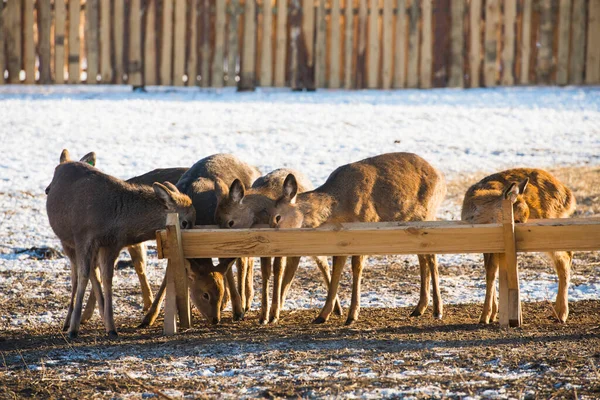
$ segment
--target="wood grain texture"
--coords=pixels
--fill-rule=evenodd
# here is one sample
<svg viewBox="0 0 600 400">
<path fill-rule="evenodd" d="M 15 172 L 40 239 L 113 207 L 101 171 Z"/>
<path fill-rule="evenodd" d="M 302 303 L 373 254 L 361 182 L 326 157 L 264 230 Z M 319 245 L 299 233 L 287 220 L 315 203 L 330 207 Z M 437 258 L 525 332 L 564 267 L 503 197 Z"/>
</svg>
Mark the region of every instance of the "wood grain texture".
<svg viewBox="0 0 600 400">
<path fill-rule="evenodd" d="M 470 71 L 469 75 L 470 85 L 471 88 L 480 87 L 481 59 L 481 16 L 482 4 L 481 0 L 471 0 L 469 12 L 470 14 L 469 18 L 470 28 L 470 42 L 469 57 Z"/>
<path fill-rule="evenodd" d="M 587 42 L 586 50 L 585 83 L 588 84 L 596 84 L 600 83 L 600 1 L 596 0 L 590 0 L 588 7 Z"/>
<path fill-rule="evenodd" d="M 519 82 L 524 85 L 529 83 L 529 76 L 531 53 L 531 36 L 532 14 L 532 4 L 533 0 L 523 0 L 523 9 L 521 41 L 521 60 L 520 77 Z"/>
<path fill-rule="evenodd" d="M 271 0 L 263 0 L 263 8 L 262 31 L 261 50 L 260 73 L 259 81 L 261 86 L 267 87 L 272 85 L 273 77 L 272 65 L 273 61 L 272 50 L 272 19 L 273 9 Z"/>
<path fill-rule="evenodd" d="M 465 4 L 464 0 L 454 0 L 451 5 L 451 23 L 450 46 L 450 67 L 448 85 L 450 87 L 464 87 L 464 18 Z"/>
<path fill-rule="evenodd" d="M 572 19 L 572 29 L 570 49 L 571 53 L 569 72 L 569 84 L 580 85 L 583 83 L 583 78 L 585 63 L 585 27 L 586 7 L 585 0 L 573 0 Z"/>
<path fill-rule="evenodd" d="M 66 16 L 66 9 L 65 0 L 55 0 L 54 7 L 55 28 L 54 29 L 54 82 L 58 84 L 63 84 L 65 79 L 65 50 Z"/>
<path fill-rule="evenodd" d="M 569 53 L 569 45 L 571 21 L 571 0 L 560 0 L 558 25 L 558 43 L 557 66 L 556 84 L 561 85 L 566 85 L 568 81 Z"/>
<path fill-rule="evenodd" d="M 225 43 L 226 13 L 225 2 L 221 1 L 217 1 L 215 7 L 215 37 L 211 76 L 211 86 L 218 88 L 222 87 L 224 82 L 224 65 Z"/>
<path fill-rule="evenodd" d="M 277 5 L 276 34 L 276 46 L 275 61 L 274 82 L 274 86 L 279 87 L 285 86 L 286 80 L 286 67 L 287 45 L 287 28 L 288 6 L 288 0 L 278 0 Z"/>
<path fill-rule="evenodd" d="M 552 10 L 552 0 L 540 0 L 540 27 L 539 48 L 537 60 L 537 83 L 548 84 L 551 82 L 552 64 L 552 43 L 553 39 Z"/>
<path fill-rule="evenodd" d="M 409 15 L 409 28 L 408 51 L 407 85 L 410 88 L 416 88 L 418 85 L 419 75 L 418 77 L 419 55 L 419 0 L 412 0 Z"/>
<path fill-rule="evenodd" d="M 367 0 L 359 0 L 358 21 L 357 55 L 356 68 L 356 75 L 355 88 L 364 88 L 366 84 L 366 57 L 367 35 L 367 17 L 368 11 L 367 4 Z"/>
<path fill-rule="evenodd" d="M 393 33 L 394 29 L 393 18 L 393 0 L 384 0 L 383 7 L 382 32 L 382 52 L 381 83 L 381 87 L 386 90 L 391 88 L 393 79 Z"/>
<path fill-rule="evenodd" d="M 497 85 L 498 68 L 497 51 L 497 32 L 500 14 L 500 0 L 486 0 L 485 17 L 485 24 L 484 47 L 485 51 L 484 62 L 484 83 L 486 87 L 493 87 Z"/>
<path fill-rule="evenodd" d="M 331 3 L 330 26 L 330 43 L 331 45 L 328 54 L 330 58 L 330 66 L 328 82 L 330 88 L 340 88 L 340 71 L 341 49 L 341 27 L 340 0 L 332 0 Z"/>
<path fill-rule="evenodd" d="M 160 62 L 160 83 L 163 85 L 172 85 L 172 67 L 173 49 L 172 45 L 173 19 L 173 1 L 164 1 L 162 8 L 162 22 Z"/>
<path fill-rule="evenodd" d="M 23 13 L 22 18 L 23 24 L 22 28 L 23 32 L 23 65 L 25 72 L 25 79 L 24 83 L 29 84 L 35 83 L 35 67 L 36 59 L 34 37 L 34 0 L 23 0 Z"/>
<path fill-rule="evenodd" d="M 128 83 L 134 87 L 134 88 L 142 86 L 142 38 L 141 33 L 142 25 L 141 0 L 131 0 L 130 4 L 129 23 L 129 53 L 128 68 L 127 72 L 128 76 Z"/>
<path fill-rule="evenodd" d="M 69 32 L 68 55 L 68 70 L 69 76 L 68 83 L 80 83 L 80 38 L 79 34 L 80 16 L 80 3 L 76 0 L 69 0 Z"/>
<path fill-rule="evenodd" d="M 432 47 L 433 49 L 432 40 L 432 0 L 422 0 L 422 35 L 420 61 L 420 88 L 432 88 L 432 66 L 433 60 Z"/>
<path fill-rule="evenodd" d="M 379 28 L 378 24 L 379 16 L 379 0 L 370 0 L 369 8 L 368 27 L 368 50 L 367 55 L 368 59 L 367 74 L 367 88 L 378 88 L 379 72 L 380 48 Z"/>
<path fill-rule="evenodd" d="M 113 23 L 114 45 L 115 59 L 114 63 L 115 83 L 119 84 L 123 82 L 124 72 L 124 48 L 125 38 L 124 34 L 125 20 L 125 15 L 124 0 L 113 0 L 113 10 L 114 16 Z"/>
<path fill-rule="evenodd" d="M 406 53 L 407 49 L 406 20 L 406 0 L 397 0 L 396 6 L 397 12 L 395 35 L 394 60 L 394 75 L 393 88 L 403 88 L 406 84 L 406 62 L 407 58 Z"/>
<path fill-rule="evenodd" d="M 326 67 L 327 45 L 326 47 L 327 39 L 326 19 L 325 10 L 325 0 L 317 0 L 316 25 L 315 50 L 315 87 L 320 88 L 325 87 L 326 79 Z"/>
<path fill-rule="evenodd" d="M 521 325 L 521 310 L 519 288 L 519 277 L 515 237 L 515 228 L 513 212 L 513 205 L 511 199 L 505 199 L 502 203 L 502 220 L 504 244 L 504 251 L 501 268 L 506 270 L 506 289 L 501 288 L 500 293 L 505 294 L 506 298 L 500 304 L 505 307 L 507 307 L 507 311 L 502 313 L 502 316 L 507 316 L 507 319 L 503 318 L 499 321 L 501 326 L 511 326 L 516 327 Z"/>
<path fill-rule="evenodd" d="M 86 48 L 87 76 L 86 83 L 91 84 L 97 83 L 97 77 L 99 70 L 99 40 L 100 36 L 99 25 L 99 0 L 87 0 L 85 9 L 86 25 L 85 34 Z"/>
<path fill-rule="evenodd" d="M 228 14 L 229 14 L 227 30 L 227 86 L 236 86 L 236 69 L 238 58 L 238 52 L 239 48 L 238 43 L 238 28 L 239 24 L 238 22 L 239 16 L 238 14 L 239 0 L 231 0 L 229 3 Z"/>
<path fill-rule="evenodd" d="M 353 0 L 346 0 L 344 11 L 344 89 L 352 89 L 354 81 L 352 71 L 354 59 L 354 42 L 353 38 L 354 26 Z"/>
<path fill-rule="evenodd" d="M 144 49 L 144 85 L 155 85 L 158 83 L 157 68 L 157 58 L 156 17 L 157 0 L 148 0 L 145 12 L 146 13 Z"/>
<path fill-rule="evenodd" d="M 238 89 L 242 91 L 249 90 L 254 90 L 256 71 L 255 72 L 256 63 L 256 0 L 246 0 L 244 12 L 244 24 L 243 43 L 241 65 L 241 75 Z"/>
<path fill-rule="evenodd" d="M 517 0 L 506 0 L 504 3 L 504 32 L 502 58 L 502 74 L 501 83 L 505 86 L 512 86 L 514 83 L 514 72 L 515 46 L 516 34 L 515 34 L 517 10 Z"/>
<path fill-rule="evenodd" d="M 111 22 L 110 20 L 111 12 L 110 8 L 111 0 L 101 0 L 100 5 L 100 74 L 102 83 L 110 83 L 112 80 L 111 45 Z M 150 0 L 150 7 L 157 0 Z M 151 18 L 155 18 L 153 14 Z M 150 19 L 150 12 L 148 18 Z M 154 35 L 154 28 L 152 31 Z"/>
<path fill-rule="evenodd" d="M 185 70 L 186 62 L 185 58 L 186 38 L 186 12 L 187 0 L 175 0 L 174 9 L 174 40 L 173 63 L 173 74 L 172 81 L 174 86 L 181 86 L 184 84 L 183 77 Z"/>
<path fill-rule="evenodd" d="M 39 62 L 39 84 L 47 84 L 51 83 L 51 32 L 52 16 L 50 0 L 38 0 L 37 4 L 38 18 L 38 40 Z M 4 69 L 0 61 L 0 67 L 1 75 L 3 75 Z M 3 53 L 3 47 L 0 43 L 0 53 Z M 0 83 L 3 79 L 4 77 L 0 78 Z M 2 28 L 0 22 L 0 31 Z"/>
</svg>

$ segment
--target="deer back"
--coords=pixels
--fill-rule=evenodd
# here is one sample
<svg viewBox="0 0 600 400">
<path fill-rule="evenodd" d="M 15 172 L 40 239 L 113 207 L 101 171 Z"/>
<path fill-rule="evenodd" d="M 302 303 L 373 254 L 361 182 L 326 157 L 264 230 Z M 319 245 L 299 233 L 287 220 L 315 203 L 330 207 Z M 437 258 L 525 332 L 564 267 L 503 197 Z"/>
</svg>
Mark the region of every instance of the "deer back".
<svg viewBox="0 0 600 400">
<path fill-rule="evenodd" d="M 142 175 L 137 176 L 131 178 L 126 181 L 129 183 L 134 184 L 151 186 L 155 182 L 169 182 L 175 184 L 179 181 L 182 176 L 189 168 L 178 167 L 173 168 L 169 168 L 155 169 Z"/>
</svg>

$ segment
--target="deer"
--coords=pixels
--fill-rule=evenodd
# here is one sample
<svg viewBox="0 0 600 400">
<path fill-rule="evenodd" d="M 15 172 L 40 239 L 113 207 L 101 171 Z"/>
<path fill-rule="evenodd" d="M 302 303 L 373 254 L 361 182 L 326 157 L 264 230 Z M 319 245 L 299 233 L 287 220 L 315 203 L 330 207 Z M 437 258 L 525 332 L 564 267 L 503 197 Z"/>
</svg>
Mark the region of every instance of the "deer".
<svg viewBox="0 0 600 400">
<path fill-rule="evenodd" d="M 564 218 L 572 216 L 576 207 L 576 200 L 571 190 L 548 172 L 542 169 L 522 168 L 515 168 L 496 173 L 486 177 L 468 189 L 463 200 L 461 219 L 466 222 L 474 224 L 497 223 L 502 221 L 501 204 L 504 199 L 510 199 L 513 205 L 514 223 L 525 223 L 529 219 Z M 552 261 L 559 280 L 558 291 L 554 308 L 556 316 L 561 323 L 566 322 L 569 313 L 568 302 L 568 289 L 570 278 L 570 271 L 573 255 L 572 251 L 559 251 L 547 253 Z M 486 293 L 483 308 L 479 323 L 486 324 L 495 321 L 498 313 L 498 303 L 495 286 L 499 268 L 499 254 L 486 253 L 484 257 L 484 263 L 486 274 Z"/>
<path fill-rule="evenodd" d="M 313 186 L 309 179 L 302 173 L 290 169 L 282 168 L 273 171 L 257 179 L 247 191 L 240 179 L 235 179 L 229 188 L 221 181 L 217 182 L 216 188 L 218 203 L 215 215 L 216 222 L 221 228 L 230 229 L 246 229 L 258 224 L 269 224 L 268 216 L 281 190 L 285 177 L 293 173 L 297 180 L 299 192 L 313 190 Z M 286 294 L 291 284 L 301 257 L 276 258 L 262 257 L 260 261 L 262 276 L 262 291 L 260 324 L 277 323 L 280 316 L 280 310 L 284 303 Z M 325 257 L 312 257 L 322 274 L 327 288 L 331 282 L 329 266 Z M 272 274 L 274 278 L 272 300 L 272 308 L 269 301 L 269 281 Z M 333 311 L 338 315 L 342 315 L 342 309 L 338 298 Z"/>
<path fill-rule="evenodd" d="M 238 289 L 235 285 L 235 281 L 231 267 L 236 260 L 235 258 L 220 259 L 215 267 L 211 259 L 189 259 L 188 275 L 189 291 L 192 302 L 208 322 L 218 324 L 221 319 L 221 312 L 226 303 L 227 288 L 231 297 L 234 321 L 241 320 L 249 309 L 253 295 L 252 286 L 252 259 L 238 260 Z M 215 154 L 202 159 L 197 162 L 187 171 L 180 178 L 176 185 L 181 192 L 188 195 L 197 211 L 195 225 L 214 225 L 215 210 L 217 206 L 217 196 L 215 190 L 215 180 L 230 182 L 238 179 L 245 184 L 250 185 L 261 175 L 258 169 L 229 154 Z M 139 327 L 146 327 L 152 325 L 155 321 L 165 294 L 166 282 L 164 279 L 155 299 Z"/>
<path fill-rule="evenodd" d="M 72 294 L 67 316 L 70 320 L 68 328 L 69 338 L 76 339 L 79 333 L 84 295 L 91 274 L 92 288 L 99 304 L 106 332 L 111 339 L 119 337 L 114 320 L 112 296 L 112 282 L 115 262 L 122 248 L 154 238 L 156 230 L 165 228 L 166 213 L 174 212 L 179 214 L 179 222 L 182 229 L 192 228 L 197 215 L 190 198 L 168 182 L 162 184 L 157 182 L 151 187 L 131 184 L 106 174 L 86 163 L 72 161 L 66 148 L 61 154 L 59 164 L 55 169 L 48 193 L 46 207 L 50 225 L 59 239 L 72 266 Z M 98 263 L 102 274 L 102 283 L 95 277 Z"/>
<path fill-rule="evenodd" d="M 297 181 L 293 174 L 288 175 L 284 182 L 282 192 L 269 216 L 270 226 L 274 228 L 295 228 L 306 227 L 315 228 L 328 223 L 362 222 L 414 221 L 435 220 L 436 212 L 446 193 L 446 186 L 444 176 L 420 156 L 410 153 L 387 153 L 342 166 L 333 171 L 324 184 L 311 191 L 299 193 Z M 433 291 L 433 316 L 441 320 L 443 313 L 443 306 L 440 293 L 438 269 L 436 256 L 432 254 L 418 256 L 420 267 L 420 299 L 411 316 L 421 316 L 428 306 L 430 293 L 430 279 Z M 319 315 L 313 322 L 317 324 L 325 323 L 331 315 L 343 268 L 348 256 L 335 256 L 327 299 Z M 359 318 L 361 283 L 364 255 L 352 255 L 352 288 L 351 305 L 345 325 L 351 325 Z"/>
</svg>

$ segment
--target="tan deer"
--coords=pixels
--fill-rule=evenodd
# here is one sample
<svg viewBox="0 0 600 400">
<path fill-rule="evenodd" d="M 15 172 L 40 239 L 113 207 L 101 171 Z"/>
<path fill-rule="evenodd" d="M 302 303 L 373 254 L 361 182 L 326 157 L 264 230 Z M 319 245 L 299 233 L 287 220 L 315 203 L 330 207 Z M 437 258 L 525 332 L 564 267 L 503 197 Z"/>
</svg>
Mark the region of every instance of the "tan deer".
<svg viewBox="0 0 600 400">
<path fill-rule="evenodd" d="M 539 169 L 519 168 L 504 171 L 488 176 L 468 189 L 464 198 L 461 217 L 463 221 L 476 224 L 500 222 L 502 218 L 501 203 L 503 199 L 511 199 L 513 203 L 514 219 L 516 223 L 524 223 L 530 218 L 537 219 L 544 218 L 564 218 L 572 215 L 576 206 L 576 201 L 572 192 L 548 172 Z M 572 259 L 572 252 L 566 251 L 548 253 L 553 262 L 559 282 L 555 306 L 556 315 L 560 322 L 565 322 L 568 316 L 568 287 L 570 279 L 570 270 Z M 498 254 L 484 254 L 484 263 L 486 271 L 486 293 L 483 310 L 480 319 L 480 323 L 487 324 L 495 320 L 498 312 L 498 303 L 495 291 L 495 281 L 498 275 L 499 263 Z"/>
<path fill-rule="evenodd" d="M 81 321 L 83 299 L 88 281 L 92 273 L 92 286 L 101 309 L 105 328 L 111 338 L 118 336 L 114 321 L 112 299 L 112 279 L 114 271 L 114 263 L 123 247 L 153 239 L 156 230 L 164 228 L 167 213 L 174 212 L 179 213 L 181 229 L 192 228 L 195 220 L 195 211 L 190 198 L 180 193 L 174 185 L 156 183 L 151 187 L 131 184 L 108 175 L 87 164 L 79 162 L 71 162 L 68 151 L 62 150 L 60 164 L 56 167 L 48 195 L 46 208 L 51 227 L 60 240 L 72 266 L 72 275 L 73 293 L 68 313 L 71 317 L 68 329 L 70 338 L 77 338 Z M 102 288 L 97 280 L 93 278 L 98 263 L 102 274 Z"/>
<path fill-rule="evenodd" d="M 317 227 L 326 223 L 402 221 L 434 220 L 437 209 L 446 193 L 444 176 L 419 156 L 409 153 L 388 153 L 339 167 L 332 173 L 324 184 L 315 190 L 298 194 L 298 186 L 294 176 L 289 174 L 284 183 L 282 196 L 278 199 L 270 217 L 270 226 L 280 228 Z M 421 279 L 420 301 L 411 315 L 421 316 L 429 303 L 430 277 L 433 287 L 434 318 L 442 318 L 443 308 L 440 292 L 437 263 L 435 255 L 419 255 Z M 320 314 L 313 322 L 318 323 L 326 322 L 332 311 L 342 272 L 347 256 L 335 256 L 333 260 L 333 268 L 331 282 L 326 302 Z M 350 324 L 357 320 L 360 308 L 361 280 L 364 256 L 355 254 L 352 258 L 353 282 L 351 304 L 346 324 Z"/>
<path fill-rule="evenodd" d="M 313 189 L 312 184 L 304 174 L 294 170 L 282 168 L 274 171 L 257 179 L 247 191 L 243 183 L 236 179 L 228 189 L 221 180 L 216 185 L 218 201 L 215 217 L 217 223 L 221 228 L 238 229 L 247 229 L 256 224 L 268 224 L 271 211 L 275 204 L 276 198 L 280 195 L 284 179 L 290 174 L 294 174 L 298 183 L 298 190 L 302 192 Z M 276 258 L 272 261 L 270 257 L 261 257 L 262 287 L 261 312 L 260 324 L 276 323 L 280 315 L 280 310 L 284 303 L 285 297 L 292 281 L 301 257 Z M 312 257 L 322 274 L 328 288 L 330 283 L 330 277 L 329 266 L 325 257 Z M 272 300 L 272 307 L 269 301 L 269 282 L 272 272 L 274 277 Z M 342 312 L 341 306 L 337 297 L 334 311 L 340 316 Z"/>
</svg>

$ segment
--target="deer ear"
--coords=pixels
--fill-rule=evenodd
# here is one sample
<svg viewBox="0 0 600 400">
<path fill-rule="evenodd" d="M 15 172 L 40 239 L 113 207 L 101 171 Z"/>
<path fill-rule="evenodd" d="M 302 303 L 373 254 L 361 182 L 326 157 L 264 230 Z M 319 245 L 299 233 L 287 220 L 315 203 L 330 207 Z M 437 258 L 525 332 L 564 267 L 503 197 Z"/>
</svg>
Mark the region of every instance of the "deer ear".
<svg viewBox="0 0 600 400">
<path fill-rule="evenodd" d="M 173 194 L 167 187 L 162 184 L 155 182 L 153 185 L 153 189 L 155 193 L 167 209 L 175 207 L 175 202 L 173 198 Z"/>
<path fill-rule="evenodd" d="M 520 182 L 518 187 L 519 189 L 519 193 L 524 194 L 526 189 L 527 189 L 529 182 L 529 178 L 525 178 L 522 182 Z"/>
<path fill-rule="evenodd" d="M 519 194 L 519 188 L 516 183 L 512 183 L 504 192 L 504 196 L 503 194 L 504 199 L 509 199 L 514 203 L 515 203 Z"/>
<path fill-rule="evenodd" d="M 229 189 L 229 197 L 233 202 L 237 203 L 241 203 L 245 195 L 245 189 L 243 184 L 239 179 L 235 179 L 231 185 Z"/>
<path fill-rule="evenodd" d="M 95 167 L 96 161 L 96 155 L 94 152 L 90 152 L 82 157 L 79 162 L 83 162 Z"/>
<path fill-rule="evenodd" d="M 162 183 L 164 184 L 163 185 L 173 192 L 177 193 L 181 193 L 180 192 L 176 186 L 173 183 L 166 181 Z"/>
<path fill-rule="evenodd" d="M 220 202 L 229 195 L 229 190 L 225 183 L 220 178 L 216 178 L 214 181 L 215 193 L 217 198 L 217 202 Z"/>
<path fill-rule="evenodd" d="M 67 149 L 63 149 L 60 156 L 60 164 L 62 164 L 71 161 L 70 155 L 68 150 Z"/>
<path fill-rule="evenodd" d="M 218 265 L 214 267 L 215 271 L 219 272 L 224 275 L 225 275 L 235 262 L 238 258 L 228 258 L 224 259 L 220 258 L 219 260 L 219 264 Z"/>
<path fill-rule="evenodd" d="M 296 202 L 296 198 L 298 189 L 297 180 L 293 174 L 289 174 L 284 181 L 283 188 L 283 196 L 289 203 L 293 204 Z"/>
</svg>

